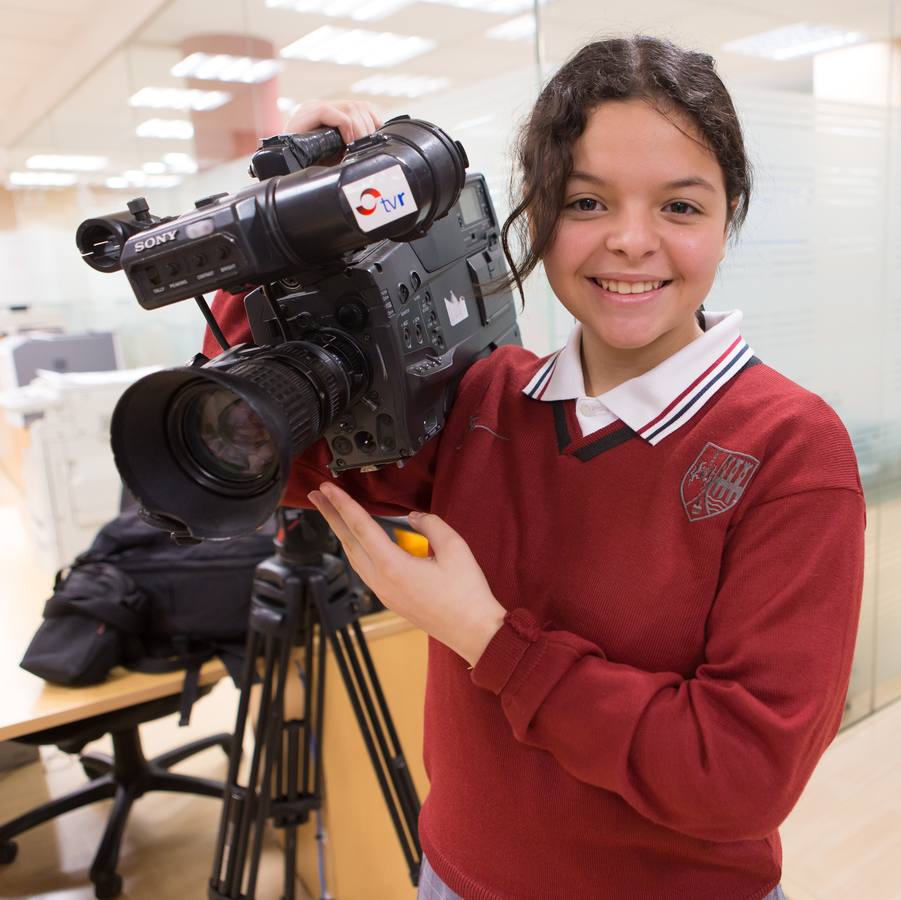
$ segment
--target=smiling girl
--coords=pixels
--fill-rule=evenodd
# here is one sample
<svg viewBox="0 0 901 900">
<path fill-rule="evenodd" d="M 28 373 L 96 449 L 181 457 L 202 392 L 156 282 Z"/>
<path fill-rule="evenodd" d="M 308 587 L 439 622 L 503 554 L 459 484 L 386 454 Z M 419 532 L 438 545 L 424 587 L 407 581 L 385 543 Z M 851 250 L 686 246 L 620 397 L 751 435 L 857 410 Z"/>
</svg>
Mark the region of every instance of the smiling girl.
<svg viewBox="0 0 901 900">
<path fill-rule="evenodd" d="M 295 461 L 287 505 L 316 505 L 341 540 L 353 566 L 385 604 L 431 634 L 425 724 L 425 757 L 431 785 L 419 825 L 425 855 L 419 897 L 485 900 L 754 900 L 782 898 L 779 828 L 840 725 L 849 678 L 861 597 L 865 508 L 852 446 L 840 421 L 825 402 L 762 364 L 741 336 L 741 313 L 702 311 L 729 237 L 742 225 L 750 194 L 750 174 L 737 115 L 710 58 L 650 37 L 593 42 L 578 52 L 546 85 L 519 137 L 523 193 L 508 225 L 525 235 L 525 257 L 512 265 L 521 280 L 541 262 L 553 292 L 577 322 L 564 348 L 544 358 L 508 345 L 469 368 L 444 430 L 403 468 L 343 475 L 340 490 L 326 468 L 332 454 L 323 442 Z M 303 104 L 291 123 L 297 131 L 335 124 L 349 140 L 379 125 L 365 104 Z M 434 556 L 417 560 L 395 546 L 368 514 L 407 515 L 429 540 Z M 248 336 L 238 302 L 222 296 L 216 304 L 233 340 Z"/>
</svg>

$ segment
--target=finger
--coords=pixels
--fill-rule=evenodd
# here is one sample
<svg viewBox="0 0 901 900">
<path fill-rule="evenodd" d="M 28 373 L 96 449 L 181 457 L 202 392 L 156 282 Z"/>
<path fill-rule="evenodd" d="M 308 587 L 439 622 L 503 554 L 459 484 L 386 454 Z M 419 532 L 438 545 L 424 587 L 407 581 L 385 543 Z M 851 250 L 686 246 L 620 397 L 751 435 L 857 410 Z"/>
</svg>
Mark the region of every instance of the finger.
<svg viewBox="0 0 901 900">
<path fill-rule="evenodd" d="M 368 133 L 376 131 L 381 125 L 381 121 L 372 104 L 362 101 L 360 104 L 360 110 L 369 130 Z"/>
<path fill-rule="evenodd" d="M 331 483 L 325 483 L 320 486 L 320 491 L 326 496 L 356 540 L 363 548 L 371 561 L 379 570 L 394 569 L 411 558 L 396 545 L 369 513 L 344 491 Z"/>
<path fill-rule="evenodd" d="M 469 550 L 468 546 L 463 538 L 449 525 L 437 515 L 417 512 L 411 512 L 408 518 L 413 528 L 427 538 L 429 545 L 436 557 L 442 554 L 457 552 L 463 549 Z"/>
<path fill-rule="evenodd" d="M 373 103 L 367 101 L 364 101 L 365 106 L 373 122 L 374 130 L 376 130 L 383 125 L 383 118 Z"/>
<path fill-rule="evenodd" d="M 358 139 L 370 134 L 372 130 L 366 120 L 362 111 L 357 104 L 354 104 L 347 110 L 353 123 L 354 139 Z"/>
<path fill-rule="evenodd" d="M 295 105 L 287 118 L 286 129 L 295 132 L 300 132 L 313 129 L 318 123 L 319 119 L 319 115 L 318 111 L 322 105 L 321 101 L 315 100 L 307 100 Z"/>
<path fill-rule="evenodd" d="M 365 569 L 373 565 L 365 549 L 355 537 L 338 511 L 321 492 L 313 491 L 307 496 L 322 515 L 335 535 L 341 543 L 353 567 L 363 576 L 361 569 Z"/>
<path fill-rule="evenodd" d="M 330 104 L 319 101 L 306 101 L 296 107 L 289 120 L 288 131 L 300 132 L 311 131 L 321 127 L 332 127 L 338 129 L 345 143 L 351 143 L 353 139 L 354 125 L 350 116 L 335 104 Z"/>
</svg>

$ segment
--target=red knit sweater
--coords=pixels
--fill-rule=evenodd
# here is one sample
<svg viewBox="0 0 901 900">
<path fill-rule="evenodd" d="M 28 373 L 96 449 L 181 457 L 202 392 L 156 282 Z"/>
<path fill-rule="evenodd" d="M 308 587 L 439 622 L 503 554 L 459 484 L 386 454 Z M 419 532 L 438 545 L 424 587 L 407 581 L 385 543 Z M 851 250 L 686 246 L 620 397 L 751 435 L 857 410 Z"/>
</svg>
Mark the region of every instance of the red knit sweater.
<svg viewBox="0 0 901 900">
<path fill-rule="evenodd" d="M 865 508 L 853 451 L 844 427 L 826 403 L 762 364 L 751 365 L 722 387 L 686 425 L 653 446 L 619 422 L 582 438 L 571 401 L 540 402 L 521 393 L 542 362 L 524 348 L 504 347 L 468 370 L 444 431 L 403 468 L 342 475 L 340 484 L 374 513 L 402 515 L 412 509 L 435 511 L 466 539 L 509 616 L 473 671 L 443 644 L 430 640 L 424 751 L 431 787 L 420 821 L 421 844 L 438 875 L 466 900 L 760 900 L 779 883 L 782 857 L 778 831 L 840 724 L 850 672 L 861 599 Z M 307 506 L 306 493 L 328 477 L 328 450 L 322 441 L 295 463 L 286 503 Z M 702 515 L 694 502 L 725 451 L 744 471 L 740 500 L 730 506 L 729 479 L 708 493 L 720 514 Z M 219 297 L 215 309 L 231 340 L 248 337 L 238 301 Z"/>
</svg>

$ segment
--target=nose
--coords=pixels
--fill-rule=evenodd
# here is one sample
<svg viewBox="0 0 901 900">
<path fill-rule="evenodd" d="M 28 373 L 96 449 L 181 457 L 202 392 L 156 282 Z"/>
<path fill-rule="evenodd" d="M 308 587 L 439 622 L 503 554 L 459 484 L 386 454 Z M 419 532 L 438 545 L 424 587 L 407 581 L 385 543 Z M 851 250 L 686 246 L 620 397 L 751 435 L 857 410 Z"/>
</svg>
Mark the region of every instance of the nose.
<svg viewBox="0 0 901 900">
<path fill-rule="evenodd" d="M 639 260 L 654 254 L 660 248 L 660 238 L 652 216 L 646 212 L 635 209 L 624 209 L 607 218 L 608 230 L 605 242 L 606 248 L 611 252 L 631 260 Z"/>
</svg>

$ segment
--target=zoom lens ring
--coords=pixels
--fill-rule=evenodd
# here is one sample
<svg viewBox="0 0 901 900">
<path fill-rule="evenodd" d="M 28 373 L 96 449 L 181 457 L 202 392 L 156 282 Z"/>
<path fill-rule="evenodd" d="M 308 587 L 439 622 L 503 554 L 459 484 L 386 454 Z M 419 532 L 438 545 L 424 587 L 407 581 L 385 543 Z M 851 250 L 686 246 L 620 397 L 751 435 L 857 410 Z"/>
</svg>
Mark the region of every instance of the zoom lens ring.
<svg viewBox="0 0 901 900">
<path fill-rule="evenodd" d="M 318 439 L 322 432 L 322 420 L 319 396 L 311 380 L 291 366 L 267 353 L 237 364 L 228 371 L 230 375 L 244 379 L 258 386 L 279 406 L 285 420 L 289 426 L 292 453 L 300 452 Z"/>
<path fill-rule="evenodd" d="M 317 344 L 306 341 L 299 341 L 283 345 L 267 353 L 267 357 L 281 357 L 293 367 L 309 373 L 308 377 L 316 392 L 321 414 L 321 430 L 327 429 L 348 406 L 350 399 L 350 386 L 347 373 L 340 358 Z"/>
</svg>

